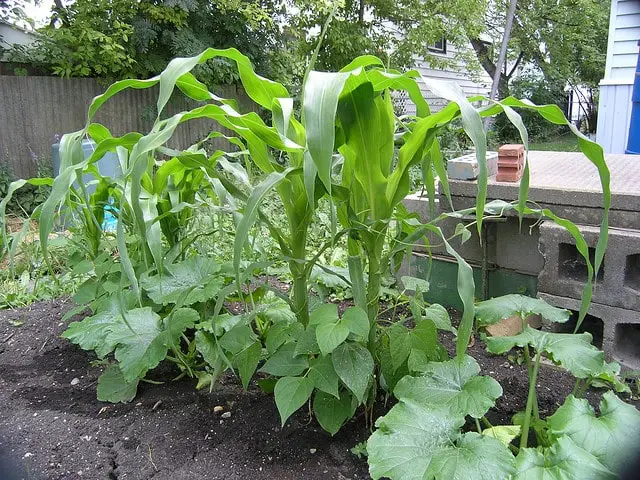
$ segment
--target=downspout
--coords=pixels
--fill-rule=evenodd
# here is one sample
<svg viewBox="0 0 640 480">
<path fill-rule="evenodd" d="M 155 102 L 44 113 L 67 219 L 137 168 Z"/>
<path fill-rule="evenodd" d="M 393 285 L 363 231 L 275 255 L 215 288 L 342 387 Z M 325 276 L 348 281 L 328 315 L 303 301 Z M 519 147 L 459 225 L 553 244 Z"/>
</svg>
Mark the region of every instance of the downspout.
<svg viewBox="0 0 640 480">
<path fill-rule="evenodd" d="M 640 54 L 638 57 L 632 96 L 632 109 L 628 137 L 627 149 L 625 151 L 626 154 L 633 154 L 640 155 Z M 638 41 L 638 46 L 640 46 L 640 41 Z"/>
</svg>

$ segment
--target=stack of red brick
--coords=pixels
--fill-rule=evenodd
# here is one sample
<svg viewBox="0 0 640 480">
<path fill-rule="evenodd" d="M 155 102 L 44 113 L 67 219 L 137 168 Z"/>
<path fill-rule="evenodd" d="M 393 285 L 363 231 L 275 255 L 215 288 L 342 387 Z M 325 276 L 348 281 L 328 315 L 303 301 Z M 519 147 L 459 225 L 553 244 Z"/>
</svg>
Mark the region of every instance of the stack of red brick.
<svg viewBox="0 0 640 480">
<path fill-rule="evenodd" d="M 521 144 L 508 144 L 500 147 L 498 151 L 498 170 L 496 180 L 502 182 L 518 182 L 522 175 L 524 167 L 524 146 Z"/>
</svg>

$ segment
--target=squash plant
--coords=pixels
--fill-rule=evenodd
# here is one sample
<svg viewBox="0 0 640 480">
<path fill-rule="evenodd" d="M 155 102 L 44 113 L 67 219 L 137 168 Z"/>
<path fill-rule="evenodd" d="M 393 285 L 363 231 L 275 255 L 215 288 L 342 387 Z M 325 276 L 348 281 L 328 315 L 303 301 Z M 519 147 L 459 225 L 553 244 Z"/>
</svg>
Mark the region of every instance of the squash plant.
<svg viewBox="0 0 640 480">
<path fill-rule="evenodd" d="M 540 478 L 559 479 L 616 478 L 627 460 L 636 453 L 634 440 L 640 427 L 640 412 L 608 390 L 603 396 L 598 417 L 586 399 L 579 398 L 584 386 L 596 379 L 609 382 L 620 390 L 629 390 L 617 380 L 619 365 L 605 362 L 603 352 L 591 345 L 591 334 L 565 334 L 534 330 L 526 325 L 526 317 L 535 313 L 549 321 L 566 322 L 570 312 L 549 305 L 541 300 L 517 295 L 507 295 L 476 304 L 476 315 L 479 325 L 488 325 L 517 314 L 523 321 L 523 332 L 513 337 L 493 337 L 487 339 L 487 348 L 491 353 L 502 354 L 515 347 L 524 347 L 527 354 L 530 348 L 534 358 L 526 355 L 529 378 L 529 389 L 525 411 L 514 416 L 512 425 L 491 425 L 485 415 L 502 393 L 500 385 L 492 378 L 478 375 L 480 368 L 473 358 L 465 355 L 462 362 L 455 359 L 443 362 L 413 362 L 410 366 L 411 374 L 399 381 L 393 392 L 399 403 L 376 422 L 377 429 L 366 443 L 372 478 L 411 479 L 479 478 L 483 479 Z M 537 406 L 536 383 L 543 355 L 570 372 L 578 379 L 577 387 L 554 414 L 545 419 L 540 417 Z M 536 447 L 530 446 L 529 431 L 531 426 L 536 434 Z M 469 416 L 478 431 L 463 429 Z"/>
</svg>

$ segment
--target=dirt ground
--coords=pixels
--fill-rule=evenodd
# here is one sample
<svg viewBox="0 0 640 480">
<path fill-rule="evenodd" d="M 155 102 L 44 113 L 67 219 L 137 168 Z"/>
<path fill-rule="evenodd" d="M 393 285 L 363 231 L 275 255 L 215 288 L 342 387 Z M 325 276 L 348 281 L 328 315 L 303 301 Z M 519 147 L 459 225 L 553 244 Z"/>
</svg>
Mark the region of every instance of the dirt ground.
<svg viewBox="0 0 640 480">
<path fill-rule="evenodd" d="M 294 415 L 282 429 L 274 400 L 252 385 L 246 393 L 233 377 L 227 377 L 211 392 L 194 390 L 195 382 L 187 379 L 171 383 L 172 371 L 156 372 L 153 378 L 167 380 L 163 385 L 141 384 L 137 398 L 130 404 L 108 404 L 96 401 L 96 384 L 101 369 L 90 364 L 95 357 L 59 337 L 65 326 L 61 318 L 72 305 L 68 302 L 39 302 L 23 309 L 0 312 L 0 472 L 2 459 L 12 461 L 19 478 L 48 479 L 325 479 L 369 479 L 366 462 L 351 453 L 349 449 L 367 438 L 369 432 L 362 417 L 356 418 L 332 438 L 302 411 Z M 480 362 L 482 373 L 492 375 L 503 386 L 504 394 L 488 417 L 494 423 L 507 423 L 516 411 L 524 409 L 527 390 L 527 378 L 523 367 L 502 357 L 487 355 L 480 340 L 469 351 Z M 551 414 L 573 387 L 573 378 L 551 366 L 541 371 L 538 389 L 541 415 Z M 227 419 L 214 412 L 216 405 L 232 415 Z M 589 398 L 594 403 L 598 394 L 590 393 Z M 444 342 L 452 347 L 450 339 Z"/>
</svg>

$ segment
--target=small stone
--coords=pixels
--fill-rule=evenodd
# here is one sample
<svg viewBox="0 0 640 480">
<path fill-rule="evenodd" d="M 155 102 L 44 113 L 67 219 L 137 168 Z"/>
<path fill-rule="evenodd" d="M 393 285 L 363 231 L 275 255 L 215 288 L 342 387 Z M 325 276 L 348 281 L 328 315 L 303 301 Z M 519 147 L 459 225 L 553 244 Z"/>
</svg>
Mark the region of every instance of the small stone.
<svg viewBox="0 0 640 480">
<path fill-rule="evenodd" d="M 79 378 L 76 377 L 71 380 L 70 385 L 73 386 L 78 385 L 80 382 Z"/>
<path fill-rule="evenodd" d="M 218 413 L 223 411 L 224 409 L 224 407 L 220 406 L 215 406 L 213 410 L 215 412 L 213 413 Z"/>
<path fill-rule="evenodd" d="M 224 412 L 221 416 L 222 418 L 227 419 L 231 417 L 231 412 Z"/>
<path fill-rule="evenodd" d="M 33 453 L 29 452 L 28 452 L 24 454 L 23 459 L 25 459 L 33 456 Z"/>
<path fill-rule="evenodd" d="M 309 450 L 311 454 L 315 454 L 317 451 L 317 449 L 313 448 L 312 448 Z"/>
</svg>

